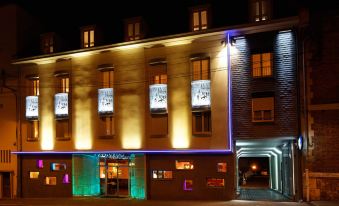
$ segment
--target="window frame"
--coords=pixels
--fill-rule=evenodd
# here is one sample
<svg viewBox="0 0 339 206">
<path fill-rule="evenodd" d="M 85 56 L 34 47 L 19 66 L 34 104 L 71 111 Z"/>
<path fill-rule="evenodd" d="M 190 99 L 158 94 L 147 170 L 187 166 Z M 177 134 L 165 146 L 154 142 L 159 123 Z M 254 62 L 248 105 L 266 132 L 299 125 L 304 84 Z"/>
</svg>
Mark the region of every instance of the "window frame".
<svg viewBox="0 0 339 206">
<path fill-rule="evenodd" d="M 210 27 L 210 6 L 208 5 L 201 5 L 203 6 L 192 7 L 191 9 L 190 16 L 191 20 L 190 24 L 191 26 L 191 30 L 192 32 L 196 32 L 209 29 Z M 203 25 L 202 22 L 202 12 L 206 12 L 206 20 L 205 18 L 206 24 Z M 198 25 L 195 25 L 195 13 L 197 13 L 198 17 Z M 202 28 L 205 27 L 207 28 Z"/>
<path fill-rule="evenodd" d="M 125 19 L 125 23 L 124 21 L 125 27 L 125 41 L 134 41 L 143 39 L 144 35 L 144 31 L 143 29 L 144 23 L 142 17 L 135 17 L 133 18 Z M 138 30 L 139 29 L 138 34 L 136 33 L 137 23 L 139 26 Z M 132 28 L 131 35 L 130 34 L 130 28 Z"/>
<path fill-rule="evenodd" d="M 274 68 L 274 53 L 270 51 L 266 52 L 260 52 L 252 53 L 251 56 L 251 61 L 250 59 L 251 65 L 251 77 L 254 79 L 267 78 L 271 78 L 275 75 L 273 74 Z M 269 66 L 270 71 L 270 75 L 263 75 L 265 67 L 264 66 L 264 62 L 263 57 L 265 54 L 269 54 L 270 56 L 270 68 Z M 259 64 L 260 65 L 258 68 L 260 72 L 260 75 L 256 76 L 254 76 L 255 74 L 254 70 L 255 70 L 254 66 L 256 62 L 255 63 L 253 59 L 255 55 L 260 55 L 260 59 Z"/>
<path fill-rule="evenodd" d="M 275 112 L 275 100 L 274 96 L 268 96 L 266 97 L 252 97 L 251 101 L 252 103 L 252 121 L 253 123 L 268 122 L 274 122 L 275 120 L 274 114 Z M 260 110 L 258 109 L 255 109 L 255 102 L 256 98 L 258 102 L 259 101 L 258 99 L 271 99 L 272 101 L 272 105 L 266 107 L 269 109 Z M 270 111 L 271 119 L 265 119 L 264 116 L 264 111 Z M 255 113 L 256 111 L 260 111 L 260 113 L 261 119 L 255 119 Z M 272 107 L 272 110 L 271 110 L 267 107 Z"/>
<path fill-rule="evenodd" d="M 39 128 L 40 124 L 39 118 L 37 119 L 29 119 L 25 118 L 27 122 L 27 127 L 26 132 L 27 132 L 26 136 L 26 140 L 31 142 L 32 141 L 38 141 L 39 139 Z M 26 96 L 38 96 L 39 98 L 40 92 L 40 83 L 39 76 L 34 74 L 32 75 L 30 75 L 26 76 L 28 87 L 27 93 L 28 95 Z"/>
<path fill-rule="evenodd" d="M 271 9 L 272 11 L 271 4 L 271 0 L 250 0 L 250 10 L 252 14 L 251 17 L 251 22 L 257 22 L 266 21 L 271 19 Z"/>
<path fill-rule="evenodd" d="M 42 34 L 41 37 L 41 52 L 44 54 L 49 54 L 54 53 L 55 49 L 55 37 L 54 33 L 45 33 L 47 34 Z"/>
<path fill-rule="evenodd" d="M 193 112 L 192 117 L 192 134 L 196 136 L 210 136 L 212 133 L 212 118 L 211 111 L 201 111 L 199 112 Z M 196 124 L 197 126 L 197 115 L 198 115 L 201 114 L 201 131 L 197 131 Z M 206 114 L 209 120 L 209 130 L 205 130 L 205 122 Z"/>
<path fill-rule="evenodd" d="M 86 26 L 81 28 L 81 48 L 90 48 L 96 46 L 96 30 L 95 26 Z M 87 38 L 87 42 L 85 41 Z M 90 40 L 92 39 L 93 41 Z"/>
</svg>

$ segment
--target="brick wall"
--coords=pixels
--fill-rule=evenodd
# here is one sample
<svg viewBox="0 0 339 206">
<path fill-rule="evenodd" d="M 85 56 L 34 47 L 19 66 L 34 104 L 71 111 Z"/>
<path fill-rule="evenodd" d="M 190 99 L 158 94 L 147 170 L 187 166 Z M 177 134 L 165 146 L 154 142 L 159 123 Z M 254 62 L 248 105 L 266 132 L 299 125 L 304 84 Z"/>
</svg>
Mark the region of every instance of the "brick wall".
<svg viewBox="0 0 339 206">
<path fill-rule="evenodd" d="M 232 55 L 232 70 L 233 124 L 233 129 L 235 138 L 263 138 L 276 137 L 297 136 L 297 115 L 296 82 L 296 51 L 294 34 L 291 32 L 279 33 L 275 32 L 273 33 L 266 33 L 247 36 L 241 39 L 237 39 L 236 44 L 236 51 Z M 273 92 L 275 96 L 275 112 L 274 122 L 270 123 L 252 123 L 252 107 L 251 103 L 252 93 L 256 92 Z M 251 65 L 250 60 L 252 52 L 260 52 L 258 51 L 269 52 L 273 52 L 273 78 L 253 79 L 251 75 Z"/>
</svg>

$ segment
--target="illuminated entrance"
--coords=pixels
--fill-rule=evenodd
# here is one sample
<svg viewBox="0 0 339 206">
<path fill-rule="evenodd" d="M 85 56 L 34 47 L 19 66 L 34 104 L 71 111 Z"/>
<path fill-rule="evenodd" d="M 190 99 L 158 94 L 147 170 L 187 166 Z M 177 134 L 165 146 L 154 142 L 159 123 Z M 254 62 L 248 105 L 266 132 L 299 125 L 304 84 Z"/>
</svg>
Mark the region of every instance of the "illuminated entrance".
<svg viewBox="0 0 339 206">
<path fill-rule="evenodd" d="M 296 177 L 297 173 L 296 168 L 296 162 L 295 158 L 296 154 L 296 146 L 294 138 L 281 138 L 242 140 L 237 140 L 236 144 L 237 152 L 237 157 L 236 166 L 238 171 L 237 176 L 237 192 L 239 195 L 238 199 L 253 200 L 273 200 L 282 201 L 295 199 L 296 193 Z"/>
<path fill-rule="evenodd" d="M 100 179 L 100 194 L 106 196 L 115 196 L 128 197 L 131 195 L 130 190 L 131 192 L 131 173 L 133 169 L 132 165 L 130 161 L 130 156 L 126 155 L 118 154 L 99 154 L 99 165 L 100 173 L 99 171 Z"/>
<path fill-rule="evenodd" d="M 122 196 L 126 197 L 130 196 L 130 173 L 132 169 L 129 163 L 129 159 L 115 159 L 111 157 L 100 157 L 99 162 L 100 168 L 99 166 L 100 172 L 100 194 L 107 196 Z"/>
</svg>

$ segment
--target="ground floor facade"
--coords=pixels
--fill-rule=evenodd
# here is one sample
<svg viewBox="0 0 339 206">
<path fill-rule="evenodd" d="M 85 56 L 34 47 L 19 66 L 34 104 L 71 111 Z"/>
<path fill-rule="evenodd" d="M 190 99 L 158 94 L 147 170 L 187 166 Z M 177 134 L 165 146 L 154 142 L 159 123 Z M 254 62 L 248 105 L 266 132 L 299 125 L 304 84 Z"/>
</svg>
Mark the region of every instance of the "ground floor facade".
<svg viewBox="0 0 339 206">
<path fill-rule="evenodd" d="M 23 197 L 67 197 L 78 196 L 129 197 L 137 199 L 143 199 L 164 200 L 169 199 L 176 200 L 230 200 L 235 198 L 235 190 L 236 186 L 234 173 L 235 169 L 234 154 L 182 154 L 178 153 L 168 154 L 139 154 L 111 153 L 92 153 L 90 154 L 20 154 L 21 169 L 21 193 Z"/>
</svg>

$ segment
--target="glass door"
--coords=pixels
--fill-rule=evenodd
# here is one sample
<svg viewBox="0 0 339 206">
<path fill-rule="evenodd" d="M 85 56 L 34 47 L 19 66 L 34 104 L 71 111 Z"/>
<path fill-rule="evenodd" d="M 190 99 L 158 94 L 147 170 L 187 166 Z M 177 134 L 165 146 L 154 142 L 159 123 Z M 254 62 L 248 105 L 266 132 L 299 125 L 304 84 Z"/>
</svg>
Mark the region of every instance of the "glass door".
<svg viewBox="0 0 339 206">
<path fill-rule="evenodd" d="M 130 194 L 130 181 L 128 160 L 111 159 L 107 158 L 107 159 L 100 160 L 100 176 L 101 190 L 101 194 L 107 196 L 124 196 L 128 197 Z"/>
</svg>

